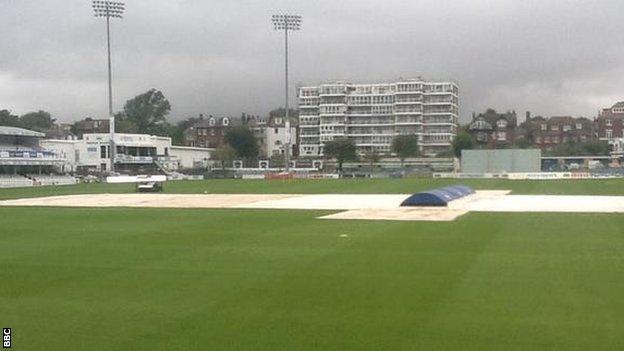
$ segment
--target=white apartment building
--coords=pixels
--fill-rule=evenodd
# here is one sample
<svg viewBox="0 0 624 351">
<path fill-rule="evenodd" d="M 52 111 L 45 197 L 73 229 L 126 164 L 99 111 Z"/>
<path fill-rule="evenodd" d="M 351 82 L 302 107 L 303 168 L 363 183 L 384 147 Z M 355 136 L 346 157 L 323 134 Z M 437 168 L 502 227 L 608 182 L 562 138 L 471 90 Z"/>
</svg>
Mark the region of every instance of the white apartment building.
<svg viewBox="0 0 624 351">
<path fill-rule="evenodd" d="M 449 149 L 458 127 L 458 85 L 452 82 L 434 82 L 417 79 L 391 83 L 369 84 L 331 83 L 299 88 L 299 109 L 300 113 L 299 138 L 300 156 L 323 156 L 323 146 L 325 142 L 342 137 L 353 139 L 360 153 L 371 151 L 379 153 L 390 153 L 392 140 L 398 134 L 413 134 L 418 136 L 421 153 L 428 156 L 434 156 Z"/>
</svg>

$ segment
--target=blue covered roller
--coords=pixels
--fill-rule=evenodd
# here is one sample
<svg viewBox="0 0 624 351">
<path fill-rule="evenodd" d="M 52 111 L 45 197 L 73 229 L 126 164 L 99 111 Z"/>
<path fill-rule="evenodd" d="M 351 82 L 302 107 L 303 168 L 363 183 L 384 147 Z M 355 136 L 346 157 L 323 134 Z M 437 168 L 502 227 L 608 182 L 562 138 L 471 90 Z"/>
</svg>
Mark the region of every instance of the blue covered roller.
<svg viewBox="0 0 624 351">
<path fill-rule="evenodd" d="M 442 190 L 447 191 L 458 194 L 461 197 L 463 197 L 474 193 L 474 190 L 466 186 L 462 185 L 453 185 L 455 186 L 450 186 L 443 188 L 442 189 Z"/>
<path fill-rule="evenodd" d="M 404 200 L 401 204 L 402 207 L 415 206 L 447 206 L 449 202 L 469 195 L 474 193 L 474 190 L 466 186 L 459 185 L 426 191 L 415 194 Z"/>
</svg>

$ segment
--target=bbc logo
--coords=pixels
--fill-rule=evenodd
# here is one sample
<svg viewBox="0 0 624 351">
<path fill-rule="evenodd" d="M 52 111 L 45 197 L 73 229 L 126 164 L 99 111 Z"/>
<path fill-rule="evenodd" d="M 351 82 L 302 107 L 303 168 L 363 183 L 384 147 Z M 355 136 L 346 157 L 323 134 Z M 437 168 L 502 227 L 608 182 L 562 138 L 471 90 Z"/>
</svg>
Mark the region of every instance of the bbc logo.
<svg viewBox="0 0 624 351">
<path fill-rule="evenodd" d="M 11 328 L 3 328 L 3 348 L 7 349 L 10 348 L 11 348 Z"/>
</svg>

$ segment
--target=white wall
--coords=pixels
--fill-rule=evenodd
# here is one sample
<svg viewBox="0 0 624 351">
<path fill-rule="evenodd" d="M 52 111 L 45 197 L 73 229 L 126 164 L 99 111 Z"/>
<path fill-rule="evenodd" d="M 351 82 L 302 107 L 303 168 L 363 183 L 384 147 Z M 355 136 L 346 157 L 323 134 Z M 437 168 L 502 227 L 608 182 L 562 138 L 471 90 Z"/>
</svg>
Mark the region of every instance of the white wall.
<svg viewBox="0 0 624 351">
<path fill-rule="evenodd" d="M 63 167 L 63 171 L 68 172 L 73 172 L 76 170 L 77 162 L 75 157 L 77 145 L 81 141 L 77 140 L 60 140 L 42 139 L 39 144 L 43 148 L 54 152 L 60 156 L 66 158 L 66 163 Z"/>
<path fill-rule="evenodd" d="M 266 149 L 265 151 L 268 157 L 270 157 L 275 154 L 279 154 L 282 153 L 283 145 L 287 140 L 287 129 L 284 127 L 279 127 L 273 128 L 268 126 L 265 131 L 266 141 Z M 296 141 L 296 128 L 291 126 L 291 147 Z M 291 155 L 292 157 L 292 150 Z"/>
<path fill-rule="evenodd" d="M 201 163 L 203 167 L 207 167 L 211 154 L 214 149 L 204 148 L 191 147 L 175 146 L 171 146 L 169 153 L 169 155 L 178 159 L 178 167 L 182 169 L 187 169 L 194 168 L 197 163 Z"/>
</svg>

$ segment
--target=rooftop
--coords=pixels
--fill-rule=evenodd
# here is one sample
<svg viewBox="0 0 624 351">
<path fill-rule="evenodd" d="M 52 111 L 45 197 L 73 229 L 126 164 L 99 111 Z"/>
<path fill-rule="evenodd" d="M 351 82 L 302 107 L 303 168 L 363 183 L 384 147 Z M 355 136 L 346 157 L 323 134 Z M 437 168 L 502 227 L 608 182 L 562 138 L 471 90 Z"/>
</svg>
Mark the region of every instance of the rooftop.
<svg viewBox="0 0 624 351">
<path fill-rule="evenodd" d="M 25 129 L 21 128 L 6 126 L 0 126 L 0 135 L 17 136 L 34 137 L 38 137 L 42 138 L 46 135 L 43 133 L 38 132 Z"/>
</svg>

